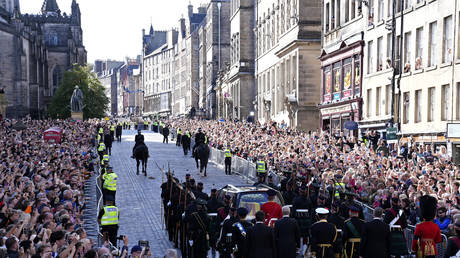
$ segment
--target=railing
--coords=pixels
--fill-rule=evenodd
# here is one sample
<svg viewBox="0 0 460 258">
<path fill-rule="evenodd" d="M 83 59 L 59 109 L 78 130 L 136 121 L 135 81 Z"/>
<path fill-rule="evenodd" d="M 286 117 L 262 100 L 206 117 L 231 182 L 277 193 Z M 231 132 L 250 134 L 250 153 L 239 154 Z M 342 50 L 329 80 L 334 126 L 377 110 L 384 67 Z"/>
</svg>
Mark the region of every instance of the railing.
<svg viewBox="0 0 460 258">
<path fill-rule="evenodd" d="M 414 225 L 408 225 L 408 226 L 404 231 L 404 235 L 409 253 L 411 253 L 411 248 L 414 235 L 415 227 Z M 437 258 L 443 258 L 445 254 L 446 251 L 448 238 L 445 234 L 441 234 L 442 240 L 442 242 L 437 244 L 436 246 L 438 253 Z M 362 207 L 365 220 L 366 221 L 370 221 L 371 219 L 372 221 L 374 208 L 373 208 L 368 205 L 358 201 L 354 201 Z M 413 255 L 409 255 L 405 257 L 413 257 Z"/>
</svg>

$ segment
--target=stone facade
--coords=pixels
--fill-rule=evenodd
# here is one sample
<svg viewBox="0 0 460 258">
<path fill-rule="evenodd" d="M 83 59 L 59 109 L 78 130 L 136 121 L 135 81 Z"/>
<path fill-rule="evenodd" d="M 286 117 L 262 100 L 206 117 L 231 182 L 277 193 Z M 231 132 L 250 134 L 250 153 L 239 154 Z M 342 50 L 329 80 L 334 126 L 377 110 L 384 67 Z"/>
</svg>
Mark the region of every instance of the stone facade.
<svg viewBox="0 0 460 258">
<path fill-rule="evenodd" d="M 256 33 L 257 53 L 256 58 L 257 102 L 258 120 L 263 123 L 273 120 L 279 123 L 284 123 L 294 128 L 309 130 L 317 129 L 319 124 L 319 115 L 317 106 L 320 98 L 320 64 L 318 58 L 320 54 L 321 44 L 321 0 L 299 0 L 265 1 L 257 0 L 256 11 Z"/>
<path fill-rule="evenodd" d="M 254 104 L 256 90 L 254 74 L 255 68 L 255 38 L 254 34 L 255 22 L 254 16 L 255 10 L 255 0 L 232 0 L 230 3 L 230 56 L 228 65 L 226 66 L 226 70 L 219 78 L 217 93 L 218 105 L 218 116 L 227 119 L 236 119 L 240 120 L 245 119 L 254 111 Z"/>
<path fill-rule="evenodd" d="M 143 104 L 136 101 L 139 97 L 137 96 L 143 94 L 142 89 L 136 83 L 136 75 L 140 74 L 141 59 L 141 55 L 136 58 L 127 58 L 122 66 L 118 69 L 117 74 L 117 115 L 122 116 L 135 116 L 141 115 L 142 107 Z"/>
<path fill-rule="evenodd" d="M 118 107 L 117 99 L 117 91 L 118 87 L 117 74 L 118 69 L 124 64 L 124 62 L 109 60 L 96 60 L 94 66 L 93 72 L 95 72 L 99 80 L 104 87 L 106 95 L 109 99 L 110 103 L 109 104 L 109 110 L 106 111 L 108 115 L 117 116 L 117 105 Z"/>
<path fill-rule="evenodd" d="M 6 117 L 21 117 L 29 114 L 35 118 L 43 116 L 49 103 L 59 84 L 64 72 L 76 63 L 86 65 L 86 51 L 83 45 L 83 39 L 81 25 L 81 16 L 79 5 L 73 0 L 71 8 L 71 16 L 61 12 L 55 0 L 45 0 L 42 9 L 42 14 L 36 15 L 20 14 L 19 0 L 2 0 L 0 4 L 0 51 L 0 87 L 4 88 L 8 104 L 6 111 Z"/>
</svg>

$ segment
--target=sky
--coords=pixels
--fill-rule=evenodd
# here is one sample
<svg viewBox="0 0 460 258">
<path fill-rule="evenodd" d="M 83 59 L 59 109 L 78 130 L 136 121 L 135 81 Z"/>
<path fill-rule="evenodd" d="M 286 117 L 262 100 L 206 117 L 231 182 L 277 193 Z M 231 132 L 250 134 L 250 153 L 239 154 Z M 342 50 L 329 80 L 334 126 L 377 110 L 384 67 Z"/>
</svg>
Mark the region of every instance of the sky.
<svg viewBox="0 0 460 258">
<path fill-rule="evenodd" d="M 197 8 L 200 4 L 209 2 L 205 0 L 77 0 L 80 6 L 82 17 L 83 41 L 88 53 L 88 63 L 93 63 L 95 59 L 110 59 L 122 61 L 126 57 L 135 57 L 141 54 L 142 44 L 142 29 L 144 28 L 148 34 L 151 22 L 155 30 L 167 30 L 178 26 L 178 21 L 182 15 L 186 16 L 187 10 L 187 5 L 190 3 L 194 5 L 194 11 L 197 12 Z M 20 0 L 21 13 L 39 14 L 44 0 Z M 71 14 L 71 4 L 72 0 L 56 0 L 62 13 Z"/>
</svg>

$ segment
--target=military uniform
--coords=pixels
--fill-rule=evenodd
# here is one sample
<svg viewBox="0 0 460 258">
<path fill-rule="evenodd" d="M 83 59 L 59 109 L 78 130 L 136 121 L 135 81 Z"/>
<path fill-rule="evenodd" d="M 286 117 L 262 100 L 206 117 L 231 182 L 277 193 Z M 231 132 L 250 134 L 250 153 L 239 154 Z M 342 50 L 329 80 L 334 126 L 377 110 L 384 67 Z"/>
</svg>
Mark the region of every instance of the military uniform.
<svg viewBox="0 0 460 258">
<path fill-rule="evenodd" d="M 237 211 L 239 218 L 237 222 L 233 224 L 232 229 L 232 244 L 234 248 L 234 257 L 236 258 L 247 257 L 248 250 L 247 249 L 247 234 L 248 230 L 254 226 L 253 224 L 245 220 L 248 210 L 245 208 L 238 208 Z"/>
<path fill-rule="evenodd" d="M 198 258 L 202 258 L 207 257 L 207 253 L 209 249 L 209 233 L 208 235 L 209 230 L 210 220 L 207 214 L 204 209 L 193 212 L 186 216 L 185 220 L 188 224 L 188 228 L 189 238 L 189 244 L 193 254 L 193 257 Z M 204 202 L 199 201 L 199 205 L 205 205 L 207 204 Z"/>
<path fill-rule="evenodd" d="M 344 247 L 345 257 L 351 258 L 355 258 L 359 257 L 359 248 L 361 240 L 361 233 L 365 222 L 357 217 L 353 217 L 347 220 L 346 220 L 344 225 L 343 232 L 343 236 L 342 236 Z"/>
<path fill-rule="evenodd" d="M 317 258 L 333 258 L 335 255 L 334 250 L 334 246 L 336 243 L 337 236 L 337 232 L 336 228 L 332 223 L 328 223 L 326 219 L 320 219 L 319 221 L 313 224 L 311 228 L 310 235 L 311 251 L 315 253 Z M 326 214 L 329 212 L 323 208 L 319 208 L 315 210 L 319 214 Z"/>
<path fill-rule="evenodd" d="M 420 208 L 424 221 L 416 225 L 413 239 L 411 248 L 412 252 L 419 252 L 425 257 L 434 257 L 438 254 L 437 249 L 435 245 L 442 242 L 441 234 L 439 226 L 432 221 L 436 215 L 437 207 L 437 201 L 434 197 L 427 195 L 420 197 Z"/>
<path fill-rule="evenodd" d="M 300 230 L 300 234 L 302 238 L 308 237 L 308 233 L 312 224 L 312 220 L 310 214 L 310 213 L 312 209 L 312 204 L 310 200 L 305 194 L 306 193 L 300 193 L 302 194 L 294 198 L 292 208 L 294 217 L 296 220 L 299 226 Z M 306 191 L 304 187 L 302 191 Z"/>
<path fill-rule="evenodd" d="M 233 225 L 239 221 L 237 217 L 235 216 L 231 216 L 227 218 L 226 218 L 222 224 L 222 226 L 220 234 L 217 245 L 217 250 L 219 251 L 220 257 L 226 258 L 230 258 L 234 247 L 232 243 L 233 227 Z"/>
</svg>

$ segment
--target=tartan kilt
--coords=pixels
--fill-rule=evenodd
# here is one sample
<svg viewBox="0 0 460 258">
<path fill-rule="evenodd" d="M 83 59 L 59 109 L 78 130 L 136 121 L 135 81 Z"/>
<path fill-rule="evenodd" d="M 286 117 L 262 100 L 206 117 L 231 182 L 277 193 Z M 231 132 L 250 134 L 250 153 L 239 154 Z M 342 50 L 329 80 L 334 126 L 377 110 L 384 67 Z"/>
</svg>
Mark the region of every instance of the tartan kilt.
<svg viewBox="0 0 460 258">
<path fill-rule="evenodd" d="M 408 249 L 405 237 L 404 238 L 404 233 L 401 231 L 391 231 L 391 235 L 390 252 L 391 255 L 407 255 L 408 253 Z"/>
<path fill-rule="evenodd" d="M 212 219 L 211 217 L 209 228 L 209 236 L 210 244 L 211 244 L 213 248 L 219 236 L 220 230 L 220 225 L 218 220 L 217 217 L 213 217 Z"/>
<path fill-rule="evenodd" d="M 302 217 L 300 218 L 296 218 L 296 220 L 299 226 L 300 231 L 300 235 L 301 237 L 305 237 L 309 236 L 309 231 L 312 224 L 312 222 L 311 218 L 307 217 Z"/>
</svg>

